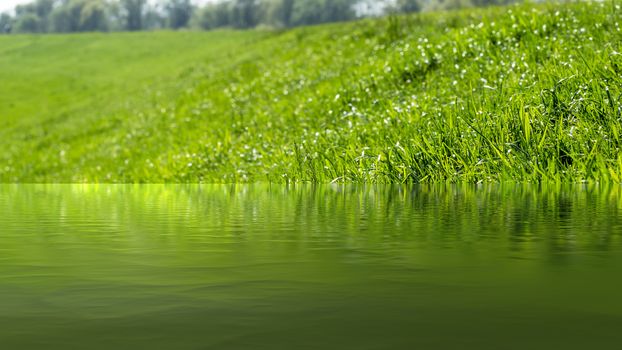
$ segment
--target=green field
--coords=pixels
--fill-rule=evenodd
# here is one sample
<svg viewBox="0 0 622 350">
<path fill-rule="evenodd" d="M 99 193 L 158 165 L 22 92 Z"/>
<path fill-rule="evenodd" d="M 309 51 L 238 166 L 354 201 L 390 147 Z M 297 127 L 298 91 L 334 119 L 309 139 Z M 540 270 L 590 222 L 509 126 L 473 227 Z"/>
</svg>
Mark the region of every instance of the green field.
<svg viewBox="0 0 622 350">
<path fill-rule="evenodd" d="M 27 36 L 0 36 L 0 182 L 351 182 L 622 181 L 622 32 L 622 10 L 616 1 L 559 5 L 526 5 L 396 17 L 278 31 L 164 32 Z"/>
</svg>

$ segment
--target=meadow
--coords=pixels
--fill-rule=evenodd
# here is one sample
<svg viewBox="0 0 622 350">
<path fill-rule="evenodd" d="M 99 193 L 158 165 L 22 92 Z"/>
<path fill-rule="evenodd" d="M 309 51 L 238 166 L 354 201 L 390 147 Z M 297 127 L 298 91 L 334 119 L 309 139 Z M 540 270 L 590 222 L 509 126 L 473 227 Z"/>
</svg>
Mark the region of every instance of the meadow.
<svg viewBox="0 0 622 350">
<path fill-rule="evenodd" d="M 279 31 L 273 30 L 45 35 L 0 35 L 0 182 L 108 182 L 112 183 L 203 182 L 216 183 L 247 182 L 387 183 L 464 182 L 622 181 L 622 57 L 621 10 L 617 1 L 524 5 L 389 17 Z"/>
</svg>

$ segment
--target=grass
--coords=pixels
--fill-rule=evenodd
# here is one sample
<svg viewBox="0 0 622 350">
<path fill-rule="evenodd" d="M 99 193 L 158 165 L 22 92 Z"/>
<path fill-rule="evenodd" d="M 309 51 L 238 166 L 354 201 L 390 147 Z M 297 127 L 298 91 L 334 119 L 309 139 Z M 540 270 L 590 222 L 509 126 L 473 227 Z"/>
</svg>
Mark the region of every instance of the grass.
<svg viewBox="0 0 622 350">
<path fill-rule="evenodd" d="M 284 32 L 171 32 L 0 37 L 0 182 L 375 182 L 379 183 L 462 182 L 622 181 L 622 156 L 620 149 L 622 129 L 622 10 L 616 1 L 592 3 L 525 5 L 395 17 L 296 29 Z"/>
</svg>

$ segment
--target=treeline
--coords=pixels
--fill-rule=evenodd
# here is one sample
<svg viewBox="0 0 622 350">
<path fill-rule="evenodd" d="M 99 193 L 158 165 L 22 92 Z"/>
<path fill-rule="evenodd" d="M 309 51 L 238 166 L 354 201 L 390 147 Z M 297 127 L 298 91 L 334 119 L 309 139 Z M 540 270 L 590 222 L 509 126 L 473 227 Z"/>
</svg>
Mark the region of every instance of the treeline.
<svg viewBox="0 0 622 350">
<path fill-rule="evenodd" d="M 242 29 L 262 26 L 279 28 L 349 20 L 367 16 L 376 16 L 394 12 L 415 12 L 427 9 L 444 9 L 471 6 L 480 6 L 513 2 L 513 0 L 223 0 L 210 2 L 203 6 L 196 6 L 189 0 L 163 0 L 156 2 L 150 2 L 146 0 L 36 0 L 30 3 L 16 6 L 14 14 L 0 13 L 0 33 L 36 33 L 104 31 L 132 31 L 161 29 L 200 28 L 206 30 L 225 27 Z"/>
</svg>

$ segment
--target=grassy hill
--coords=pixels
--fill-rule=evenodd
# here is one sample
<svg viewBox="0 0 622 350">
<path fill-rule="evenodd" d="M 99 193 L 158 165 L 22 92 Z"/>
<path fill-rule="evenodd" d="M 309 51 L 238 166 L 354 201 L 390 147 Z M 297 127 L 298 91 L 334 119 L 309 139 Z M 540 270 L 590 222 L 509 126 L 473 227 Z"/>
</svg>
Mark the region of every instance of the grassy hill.
<svg viewBox="0 0 622 350">
<path fill-rule="evenodd" d="M 284 32 L 246 31 L 24 36 L 0 36 L 0 182 L 237 182 L 260 181 L 285 182 L 311 181 L 318 182 L 547 181 L 622 181 L 621 135 L 622 131 L 622 10 L 616 1 L 565 5 L 528 5 L 398 17 L 303 28 Z"/>
</svg>

